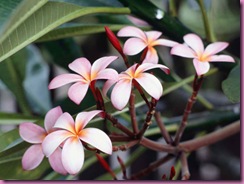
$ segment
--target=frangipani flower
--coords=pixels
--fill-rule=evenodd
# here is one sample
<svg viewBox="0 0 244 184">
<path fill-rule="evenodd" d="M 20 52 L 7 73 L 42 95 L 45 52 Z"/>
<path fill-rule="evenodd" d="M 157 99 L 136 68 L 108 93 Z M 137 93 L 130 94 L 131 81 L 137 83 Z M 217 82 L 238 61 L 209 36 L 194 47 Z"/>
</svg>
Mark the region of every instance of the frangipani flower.
<svg viewBox="0 0 244 184">
<path fill-rule="evenodd" d="M 135 55 L 139 53 L 144 49 L 147 47 L 147 53 L 143 63 L 147 62 L 149 63 L 153 63 L 157 64 L 158 62 L 158 57 L 157 52 L 154 47 L 159 45 L 171 47 L 179 43 L 165 39 L 159 39 L 159 38 L 162 34 L 161 32 L 157 31 L 149 31 L 145 32 L 136 27 L 131 26 L 127 26 L 123 28 L 117 33 L 118 36 L 123 37 L 132 37 L 134 38 L 130 38 L 125 42 L 123 50 L 126 55 Z"/>
<path fill-rule="evenodd" d="M 87 143 L 101 151 L 107 154 L 112 154 L 112 145 L 111 141 L 107 135 L 102 131 L 96 128 L 89 128 L 83 129 L 89 122 L 92 118 L 103 111 L 97 110 L 87 112 L 81 112 L 76 116 L 75 123 L 71 115 L 67 112 L 61 115 L 53 127 L 61 129 L 53 132 L 46 137 L 42 144 L 43 148 L 44 154 L 48 157 L 53 154 L 53 153 L 61 144 L 63 145 L 62 150 L 62 155 L 61 157 L 63 165 L 65 169 L 68 173 L 73 175 L 77 174 L 82 167 L 84 162 L 84 150 L 82 142 Z"/>
<path fill-rule="evenodd" d="M 83 100 L 92 81 L 95 81 L 99 79 L 111 79 L 116 78 L 118 74 L 114 69 L 106 68 L 113 61 L 119 57 L 115 56 L 110 56 L 108 57 L 103 57 L 95 61 L 91 67 L 91 65 L 89 61 L 85 58 L 79 58 L 74 61 L 67 66 L 73 71 L 77 73 L 78 74 L 63 74 L 56 77 L 51 81 L 49 85 L 49 89 L 54 89 L 60 87 L 69 83 L 71 83 L 76 82 L 69 89 L 68 94 L 69 98 L 78 105 Z"/>
<path fill-rule="evenodd" d="M 197 75 L 199 76 L 204 74 L 208 72 L 210 68 L 210 66 L 209 62 L 235 62 L 233 58 L 231 56 L 225 55 L 214 55 L 217 53 L 223 50 L 228 46 L 228 42 L 217 42 L 209 44 L 205 49 L 202 41 L 200 37 L 195 34 L 188 34 L 183 37 L 183 38 L 186 44 L 179 44 L 175 46 L 171 49 L 171 54 L 180 56 L 188 58 L 193 58 L 193 63 L 196 70 Z"/>
<path fill-rule="evenodd" d="M 160 68 L 161 69 L 167 74 L 169 74 L 169 70 L 166 66 L 159 64 L 147 63 L 143 63 L 137 67 L 137 64 L 135 64 L 120 74 L 118 80 L 108 80 L 105 84 L 103 90 L 104 95 L 105 95 L 110 87 L 115 83 L 116 83 L 112 91 L 111 96 L 111 101 L 114 107 L 118 109 L 118 110 L 122 110 L 125 107 L 129 100 L 130 95 L 132 88 L 132 83 L 136 81 L 139 85 L 143 87 L 146 92 L 151 96 L 157 100 L 162 96 L 163 92 L 163 88 L 159 80 L 153 75 L 149 73 L 145 73 L 145 71 L 156 68 Z"/>
<path fill-rule="evenodd" d="M 45 129 L 33 123 L 29 122 L 24 123 L 20 124 L 19 131 L 21 138 L 27 142 L 32 143 L 33 145 L 29 147 L 25 153 L 24 154 L 22 160 L 22 165 L 23 169 L 27 170 L 31 170 L 37 167 L 42 161 L 44 157 L 44 155 L 42 149 L 42 143 L 45 137 L 54 130 L 53 126 L 58 118 L 63 113 L 61 107 L 57 107 L 52 109 L 47 113 L 45 117 L 44 122 Z M 49 160 L 51 167 L 57 172 L 63 174 L 67 174 L 66 170 L 63 167 L 61 160 L 61 149 L 59 148 L 54 150 L 54 151 L 51 156 L 50 154 Z"/>
</svg>

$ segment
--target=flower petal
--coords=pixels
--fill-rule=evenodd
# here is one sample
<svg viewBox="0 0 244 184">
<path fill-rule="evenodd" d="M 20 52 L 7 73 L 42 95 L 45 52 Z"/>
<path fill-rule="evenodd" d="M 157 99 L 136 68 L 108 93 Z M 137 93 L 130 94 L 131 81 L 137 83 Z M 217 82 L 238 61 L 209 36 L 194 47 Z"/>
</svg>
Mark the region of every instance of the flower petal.
<svg viewBox="0 0 244 184">
<path fill-rule="evenodd" d="M 145 59 L 144 58 L 143 63 L 153 63 L 157 64 L 158 62 L 158 55 L 156 50 L 152 47 L 149 49 L 148 49 Z"/>
<path fill-rule="evenodd" d="M 62 130 L 58 130 L 56 131 L 55 131 L 46 136 L 46 137 L 42 143 L 43 151 L 43 152 L 48 158 L 60 145 L 60 144 L 68 138 L 72 136 L 74 136 L 75 135 L 69 132 L 70 131 Z"/>
<path fill-rule="evenodd" d="M 146 36 L 145 32 L 144 32 L 140 29 L 136 27 L 131 26 L 127 26 L 121 29 L 120 30 L 117 34 L 117 36 L 124 37 L 134 37 L 139 38 L 145 41 L 147 40 L 147 36 Z"/>
<path fill-rule="evenodd" d="M 69 83 L 80 81 L 84 81 L 84 80 L 80 75 L 74 74 L 64 74 L 60 75 L 56 77 L 53 79 L 52 80 L 49 85 L 48 88 L 50 89 L 54 89 L 60 87 Z"/>
<path fill-rule="evenodd" d="M 129 55 L 135 55 L 142 51 L 143 49 L 147 47 L 147 44 L 142 40 L 138 38 L 131 38 L 127 40 L 124 45 L 123 50 L 124 54 Z"/>
<path fill-rule="evenodd" d="M 145 90 L 148 94 L 157 100 L 161 97 L 163 93 L 163 89 L 161 84 L 159 80 L 154 76 L 152 74 L 146 73 L 142 73 L 141 72 L 140 77 L 134 79 L 145 89 Z"/>
<path fill-rule="evenodd" d="M 62 154 L 62 162 L 65 169 L 68 173 L 74 175 L 78 173 L 82 167 L 84 162 L 84 149 L 79 139 L 75 138 L 69 138 L 65 143 L 63 147 Z"/>
<path fill-rule="evenodd" d="M 202 62 L 196 59 L 194 59 L 193 62 L 194 66 L 196 70 L 197 75 L 199 76 L 204 74 L 208 72 L 210 68 L 210 66 L 209 62 Z"/>
<path fill-rule="evenodd" d="M 67 174 L 67 172 L 64 168 L 62 162 L 61 156 L 62 152 L 62 149 L 58 147 L 50 156 L 48 159 L 51 166 L 53 170 L 60 174 L 65 175 Z"/>
<path fill-rule="evenodd" d="M 24 170 L 30 170 L 34 169 L 38 166 L 39 166 L 42 161 L 44 157 L 44 153 L 43 155 L 41 144 L 35 144 L 37 145 L 33 145 L 28 148 L 24 154 L 22 158 L 22 166 Z"/>
<path fill-rule="evenodd" d="M 46 131 L 41 127 L 33 123 L 27 122 L 25 123 L 20 124 L 19 129 L 19 133 L 22 139 L 26 141 L 27 142 L 35 144 L 36 143 L 41 143 L 45 137 L 46 135 Z"/>
<path fill-rule="evenodd" d="M 154 41 L 151 46 L 161 45 L 164 46 L 173 47 L 178 44 L 180 43 L 173 41 L 165 39 L 159 39 L 155 41 Z"/>
<path fill-rule="evenodd" d="M 147 35 L 147 39 L 148 43 L 150 43 L 158 39 L 162 34 L 162 32 L 156 31 L 148 31 L 144 33 Z"/>
<path fill-rule="evenodd" d="M 55 128 L 59 128 L 70 131 L 70 132 L 75 133 L 75 123 L 73 117 L 68 113 L 66 112 L 62 114 L 57 120 L 54 126 Z"/>
<path fill-rule="evenodd" d="M 206 48 L 204 52 L 204 55 L 209 55 L 207 56 L 213 55 L 223 50 L 227 47 L 228 47 L 229 44 L 226 42 L 214 42 L 216 43 L 209 44 Z"/>
<path fill-rule="evenodd" d="M 54 125 L 59 117 L 61 116 L 63 112 L 60 106 L 56 107 L 48 111 L 45 117 L 44 122 L 44 126 L 48 134 L 50 131 L 51 133 L 51 129 L 52 131 Z"/>
<path fill-rule="evenodd" d="M 115 81 L 118 77 L 118 74 L 116 70 L 110 68 L 106 68 L 108 69 L 105 69 L 97 73 L 97 75 L 94 80 L 101 79 L 115 79 Z"/>
<path fill-rule="evenodd" d="M 196 56 L 193 50 L 187 46 L 183 44 L 178 44 L 176 45 L 172 48 L 170 53 L 173 55 L 175 55 L 188 58 L 192 58 L 196 57 Z"/>
<path fill-rule="evenodd" d="M 197 55 L 201 55 L 204 51 L 204 47 L 203 43 L 201 39 L 198 35 L 194 34 L 188 34 L 183 37 L 183 38 L 186 44 L 192 48 L 197 54 Z"/>
<path fill-rule="evenodd" d="M 69 98 L 78 105 L 79 105 L 84 98 L 87 92 L 89 87 L 89 83 L 84 83 L 78 82 L 74 84 L 69 88 L 68 93 Z"/>
<path fill-rule="evenodd" d="M 89 122 L 92 118 L 102 112 L 101 110 L 95 110 L 87 112 L 82 112 L 77 115 L 75 121 L 75 126 L 76 132 L 80 132 Z"/>
<path fill-rule="evenodd" d="M 96 60 L 93 64 L 91 70 L 91 75 L 95 77 L 91 77 L 91 78 L 95 78 L 96 74 L 99 72 L 103 70 L 110 64 L 119 57 L 116 56 L 110 56 L 106 57 L 102 57 Z"/>
<path fill-rule="evenodd" d="M 80 136 L 79 136 L 81 140 L 87 143 L 103 152 L 107 154 L 111 154 L 112 152 L 112 144 L 110 139 L 107 134 L 100 130 L 96 128 L 85 128 L 87 129 L 83 129 L 80 133 Z"/>
<path fill-rule="evenodd" d="M 117 81 L 118 80 L 107 80 L 104 85 L 102 91 L 102 93 L 105 97 L 108 91 Z"/>
<path fill-rule="evenodd" d="M 120 80 L 114 87 L 111 94 L 111 101 L 113 105 L 116 109 L 121 110 L 125 107 L 129 100 L 130 95 L 132 87 L 132 80 L 126 79 L 122 79 L 124 80 Z"/>
<path fill-rule="evenodd" d="M 167 74 L 171 73 L 170 72 L 169 68 L 161 64 L 145 63 L 142 64 L 137 68 L 135 72 L 135 76 L 139 74 L 139 73 L 143 73 L 145 71 L 156 68 L 160 68 L 162 70 Z"/>
<path fill-rule="evenodd" d="M 71 70 L 79 74 L 85 78 L 87 80 L 89 80 L 90 77 L 91 67 L 90 61 L 83 57 L 81 58 L 79 58 L 75 60 L 67 66 L 71 69 Z"/>
<path fill-rule="evenodd" d="M 210 57 L 210 62 L 235 62 L 234 58 L 228 55 L 214 55 Z"/>
</svg>

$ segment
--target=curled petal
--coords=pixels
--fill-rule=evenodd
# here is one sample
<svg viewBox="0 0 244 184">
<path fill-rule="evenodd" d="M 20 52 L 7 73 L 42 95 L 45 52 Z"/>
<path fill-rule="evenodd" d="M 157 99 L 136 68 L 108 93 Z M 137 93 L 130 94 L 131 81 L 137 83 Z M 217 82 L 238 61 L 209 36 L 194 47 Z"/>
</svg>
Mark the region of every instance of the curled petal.
<svg viewBox="0 0 244 184">
<path fill-rule="evenodd" d="M 157 64 L 158 62 L 158 55 L 156 50 L 152 47 L 149 49 L 148 49 L 145 59 L 144 58 L 143 63 L 153 63 Z"/>
<path fill-rule="evenodd" d="M 102 92 L 105 97 L 108 91 L 117 81 L 118 80 L 107 80 L 104 85 L 102 91 Z"/>
<path fill-rule="evenodd" d="M 204 47 L 203 43 L 201 39 L 198 35 L 194 34 L 188 34 L 183 37 L 183 38 L 186 44 L 192 48 L 197 54 L 197 55 L 201 55 L 204 51 Z"/>
<path fill-rule="evenodd" d="M 82 112 L 77 115 L 75 121 L 75 126 L 76 132 L 80 132 L 89 122 L 92 118 L 102 112 L 101 110 L 95 110 L 87 112 Z"/>
<path fill-rule="evenodd" d="M 178 44 L 180 43 L 173 41 L 165 39 L 159 39 L 157 40 L 152 43 L 152 46 L 160 45 L 164 46 L 173 47 Z"/>
<path fill-rule="evenodd" d="M 48 158 L 61 144 L 62 143 L 68 138 L 73 136 L 75 135 L 69 132 L 70 131 L 62 130 L 58 130 L 56 131 L 55 131 L 46 136 L 46 137 L 42 143 L 43 151 L 43 152 Z"/>
<path fill-rule="evenodd" d="M 119 57 L 115 56 L 109 56 L 107 57 L 103 57 L 96 60 L 93 64 L 91 70 L 91 75 L 95 75 L 94 76 L 99 72 L 103 70 L 110 64 Z"/>
<path fill-rule="evenodd" d="M 199 76 L 204 74 L 208 72 L 210 68 L 210 66 L 209 62 L 202 62 L 196 59 L 194 59 L 193 62 L 194 66 L 196 70 L 197 75 Z"/>
<path fill-rule="evenodd" d="M 141 72 L 140 77 L 134 79 L 144 88 L 144 89 L 148 94 L 157 100 L 161 97 L 163 93 L 163 89 L 161 84 L 159 80 L 154 76 L 152 74 L 146 73 L 142 73 Z"/>
<path fill-rule="evenodd" d="M 188 47 L 188 46 L 182 44 L 178 44 L 174 46 L 171 50 L 171 54 L 174 55 L 180 56 L 188 58 L 192 58 L 196 57 L 196 55 L 193 50 Z"/>
<path fill-rule="evenodd" d="M 52 130 L 54 125 L 59 117 L 60 117 L 63 112 L 60 106 L 56 107 L 48 111 L 45 117 L 44 121 L 44 125 L 47 132 L 48 133 Z"/>
<path fill-rule="evenodd" d="M 39 166 L 42 161 L 44 157 L 44 153 L 43 155 L 41 144 L 36 144 L 38 145 L 33 145 L 28 148 L 24 154 L 22 158 L 22 166 L 24 170 L 30 170 L 34 169 L 38 166 Z"/>
<path fill-rule="evenodd" d="M 60 174 L 65 175 L 67 174 L 67 171 L 64 169 L 61 158 L 62 150 L 62 149 L 58 147 L 50 156 L 48 159 L 51 166 L 53 170 Z"/>
<path fill-rule="evenodd" d="M 147 41 L 147 37 L 145 33 L 146 32 L 144 32 L 138 28 L 136 27 L 131 26 L 127 26 L 123 28 L 117 33 L 117 36 L 124 37 L 134 37 L 139 38 L 145 41 Z"/>
<path fill-rule="evenodd" d="M 227 47 L 228 47 L 229 44 L 226 42 L 214 42 L 216 43 L 209 44 L 206 48 L 204 52 L 204 55 L 209 55 L 207 56 L 213 55 L 223 50 Z"/>
<path fill-rule="evenodd" d="M 117 70 L 116 72 L 114 69 L 108 68 L 106 69 L 105 69 L 97 73 L 97 75 L 94 80 L 101 79 L 108 79 L 112 80 L 110 79 L 114 80 L 113 79 L 117 80 L 118 76 Z"/>
<path fill-rule="evenodd" d="M 65 169 L 68 173 L 74 175 L 78 173 L 82 167 L 84 162 L 84 150 L 83 146 L 80 141 L 80 140 L 75 137 L 76 138 L 69 138 L 65 143 L 63 147 L 62 154 L 62 162 Z"/>
<path fill-rule="evenodd" d="M 45 137 L 46 135 L 46 131 L 41 127 L 33 123 L 27 122 L 25 123 L 20 124 L 19 129 L 19 133 L 22 139 L 26 141 L 27 142 L 35 144 L 36 143 L 41 143 Z"/>
<path fill-rule="evenodd" d="M 144 33 L 147 35 L 147 40 L 149 43 L 159 38 L 162 34 L 162 32 L 156 31 L 148 31 Z"/>
<path fill-rule="evenodd" d="M 57 120 L 54 126 L 56 128 L 58 128 L 70 131 L 70 132 L 75 133 L 75 125 L 74 120 L 70 114 L 66 112 L 62 114 Z"/>
<path fill-rule="evenodd" d="M 131 38 L 127 40 L 124 45 L 124 49 L 123 47 L 124 54 L 129 55 L 135 55 L 142 51 L 143 49 L 147 47 L 147 44 L 142 40 L 138 38 Z"/>
<path fill-rule="evenodd" d="M 80 75 L 74 74 L 63 74 L 61 75 L 60 75 L 56 77 L 53 79 L 52 80 L 49 85 L 48 88 L 50 89 L 54 89 L 60 87 L 69 83 L 81 81 L 82 81 L 86 82 L 85 81 Z"/>
<path fill-rule="evenodd" d="M 210 62 L 219 62 L 217 61 L 222 62 L 235 62 L 234 58 L 228 55 L 214 55 L 210 57 Z"/>
<path fill-rule="evenodd" d="M 86 83 L 78 82 L 74 84 L 69 88 L 68 93 L 69 98 L 78 105 L 79 105 L 84 98 L 87 92 L 89 87 L 89 83 Z"/>
<path fill-rule="evenodd" d="M 90 61 L 83 57 L 81 58 L 79 58 L 75 60 L 67 66 L 70 68 L 70 69 L 82 76 L 87 80 L 89 80 L 90 77 L 91 67 Z"/>
<path fill-rule="evenodd" d="M 140 65 L 135 72 L 135 76 L 139 74 L 139 73 L 143 73 L 145 71 L 156 68 L 160 68 L 162 70 L 167 74 L 168 74 L 170 73 L 169 68 L 161 64 L 145 63 L 144 63 Z"/>
<path fill-rule="evenodd" d="M 113 105 L 116 109 L 121 110 L 125 107 L 129 100 L 130 95 L 132 86 L 132 81 L 127 79 L 122 79 L 124 80 L 121 80 L 115 85 L 111 94 L 111 101 Z"/>
<path fill-rule="evenodd" d="M 106 134 L 102 131 L 96 128 L 85 128 L 87 129 L 83 129 L 80 133 L 80 136 L 79 136 L 81 140 L 87 143 L 101 151 L 107 154 L 111 154 L 112 152 L 112 144 L 110 139 L 107 134 Z"/>
</svg>

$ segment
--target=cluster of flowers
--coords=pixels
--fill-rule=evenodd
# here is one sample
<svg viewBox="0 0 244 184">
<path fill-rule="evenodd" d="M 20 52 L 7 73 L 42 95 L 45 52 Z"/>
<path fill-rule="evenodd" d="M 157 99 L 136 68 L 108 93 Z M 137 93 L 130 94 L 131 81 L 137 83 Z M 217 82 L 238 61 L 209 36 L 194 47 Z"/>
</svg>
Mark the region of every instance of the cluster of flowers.
<svg viewBox="0 0 244 184">
<path fill-rule="evenodd" d="M 232 57 L 225 55 L 214 55 L 227 47 L 229 43 L 223 42 L 218 42 L 210 44 L 204 49 L 202 40 L 196 34 L 189 34 L 184 36 L 185 44 L 180 44 L 176 42 L 165 39 L 159 39 L 162 33 L 157 31 L 151 31 L 145 32 L 136 27 L 128 26 L 123 28 L 118 32 L 118 36 L 123 37 L 131 37 L 125 43 L 122 49 L 116 37 L 107 29 L 107 34 L 111 42 L 114 46 L 123 56 L 128 55 L 135 55 L 143 51 L 145 55 L 141 63 L 136 63 L 131 66 L 127 66 L 127 70 L 119 74 L 113 69 L 106 67 L 119 57 L 113 56 L 103 57 L 97 60 L 92 64 L 85 58 L 79 58 L 69 64 L 69 68 L 77 74 L 63 74 L 54 78 L 49 85 L 49 89 L 53 89 L 58 88 L 69 83 L 75 83 L 68 89 L 68 96 L 75 104 L 80 104 L 90 87 L 96 99 L 96 91 L 95 84 L 97 80 L 103 79 L 107 80 L 103 88 L 104 96 L 110 88 L 114 85 L 111 95 L 111 102 L 116 109 L 121 110 L 125 107 L 128 102 L 133 86 L 140 86 L 152 97 L 157 100 L 163 95 L 163 88 L 160 81 L 152 74 L 145 72 L 152 69 L 159 68 L 167 74 L 170 72 L 169 68 L 161 64 L 158 64 L 158 56 L 154 47 L 159 45 L 172 47 L 171 54 L 189 58 L 193 58 L 193 62 L 197 75 L 202 75 L 209 71 L 210 66 L 209 62 L 218 61 L 235 62 Z M 80 170 L 84 162 L 84 148 L 88 144 L 102 152 L 108 154 L 112 154 L 112 144 L 110 138 L 102 131 L 96 128 L 84 128 L 89 122 L 93 118 L 97 115 L 104 117 L 103 110 L 97 110 L 86 112 L 80 112 L 75 119 L 67 112 L 63 112 L 59 106 L 50 110 L 46 115 L 44 121 L 44 125 L 45 129 L 33 123 L 25 122 L 20 125 L 20 136 L 26 141 L 33 144 L 25 153 L 22 159 L 23 170 L 31 170 L 37 167 L 46 155 L 48 158 L 51 166 L 55 171 L 64 175 L 69 174 L 76 175 Z"/>
</svg>

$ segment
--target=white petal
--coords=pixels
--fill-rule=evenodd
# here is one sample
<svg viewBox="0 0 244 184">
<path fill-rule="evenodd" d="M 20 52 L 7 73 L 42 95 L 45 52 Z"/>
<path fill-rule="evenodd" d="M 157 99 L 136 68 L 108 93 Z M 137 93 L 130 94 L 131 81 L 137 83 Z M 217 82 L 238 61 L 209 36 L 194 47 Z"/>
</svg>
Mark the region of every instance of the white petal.
<svg viewBox="0 0 244 184">
<path fill-rule="evenodd" d="M 89 83 L 84 83 L 78 82 L 74 84 L 69 88 L 68 93 L 69 98 L 78 105 L 79 105 L 84 98 L 87 92 L 89 87 Z"/>
<path fill-rule="evenodd" d="M 61 116 L 63 112 L 60 106 L 54 108 L 50 110 L 49 110 L 45 116 L 44 123 L 45 128 L 48 134 L 51 130 L 52 130 L 54 125 L 59 117 Z"/>
<path fill-rule="evenodd" d="M 73 117 L 70 114 L 66 112 L 62 114 L 57 120 L 54 126 L 56 128 L 58 128 L 70 131 L 70 132 L 75 133 L 75 125 Z"/>
<path fill-rule="evenodd" d="M 158 56 L 157 51 L 153 48 L 152 47 L 148 49 L 145 59 L 144 58 L 143 63 L 153 63 L 157 64 L 158 62 Z"/>
<path fill-rule="evenodd" d="M 209 44 L 206 48 L 204 52 L 204 55 L 209 55 L 207 56 L 213 55 L 223 50 L 227 47 L 228 47 L 229 44 L 226 42 L 214 42 L 216 43 Z"/>
<path fill-rule="evenodd" d="M 165 72 L 167 74 L 169 74 L 170 73 L 169 68 L 161 64 L 145 63 L 142 64 L 136 69 L 135 76 L 139 74 L 140 73 L 144 73 L 142 72 L 147 71 L 151 69 L 159 68 Z"/>
<path fill-rule="evenodd" d="M 108 56 L 106 57 L 102 57 L 96 60 L 93 64 L 91 70 L 91 75 L 94 76 L 90 78 L 95 78 L 97 73 L 103 70 L 110 64 L 119 57 L 115 56 Z"/>
<path fill-rule="evenodd" d="M 197 55 L 201 55 L 204 51 L 204 47 L 203 43 L 201 39 L 198 35 L 194 34 L 188 34 L 183 37 L 183 38 L 186 44 L 192 48 L 197 54 Z"/>
<path fill-rule="evenodd" d="M 210 62 L 235 62 L 234 58 L 228 55 L 214 55 L 210 57 Z"/>
<path fill-rule="evenodd" d="M 101 79 L 115 79 L 115 81 L 118 77 L 118 74 L 116 70 L 110 68 L 106 68 L 108 69 L 105 69 L 97 73 L 97 75 L 94 80 Z"/>
<path fill-rule="evenodd" d="M 123 50 L 124 54 L 129 55 L 135 55 L 139 53 L 145 48 L 147 47 L 147 44 L 142 40 L 138 38 L 131 38 L 127 40 L 124 45 Z"/>
<path fill-rule="evenodd" d="M 147 36 L 147 40 L 149 43 L 154 41 L 158 39 L 162 34 L 162 32 L 156 31 L 149 31 L 145 32 Z"/>
<path fill-rule="evenodd" d="M 180 43 L 173 41 L 165 39 L 157 39 L 159 40 L 154 41 L 152 45 L 153 46 L 160 45 L 165 46 L 172 47 Z"/>
<path fill-rule="evenodd" d="M 138 28 L 136 27 L 131 26 L 127 26 L 121 29 L 120 30 L 117 34 L 118 36 L 123 37 L 134 37 L 139 38 L 145 41 L 147 40 L 147 36 L 146 36 L 145 32 L 144 32 Z"/>
<path fill-rule="evenodd" d="M 83 57 L 81 58 L 79 58 L 74 61 L 73 62 L 69 64 L 69 68 L 82 76 L 87 80 L 89 80 L 90 77 L 91 67 L 90 61 Z"/>
<path fill-rule="evenodd" d="M 117 81 L 118 80 L 107 80 L 104 85 L 103 88 L 102 92 L 105 97 L 108 91 Z"/>
<path fill-rule="evenodd" d="M 50 89 L 54 89 L 60 87 L 69 83 L 76 82 L 80 81 L 85 82 L 85 81 L 82 76 L 75 74 L 63 74 L 61 75 L 60 75 L 56 77 L 53 79 L 52 80 L 50 83 L 48 87 Z"/>
<path fill-rule="evenodd" d="M 62 152 L 62 149 L 58 147 L 50 156 L 48 159 L 51 166 L 53 170 L 60 174 L 65 175 L 67 174 L 67 172 L 64 168 L 62 162 L 61 156 Z"/>
<path fill-rule="evenodd" d="M 191 58 L 195 58 L 197 56 L 195 52 L 192 49 L 185 45 L 181 44 L 178 44 L 176 45 L 172 48 L 170 53 L 173 55 L 182 56 L 182 57 Z"/>
<path fill-rule="evenodd" d="M 202 62 L 196 59 L 194 59 L 193 62 L 196 72 L 198 76 L 202 75 L 208 72 L 210 68 L 210 66 L 209 62 Z"/>
</svg>

